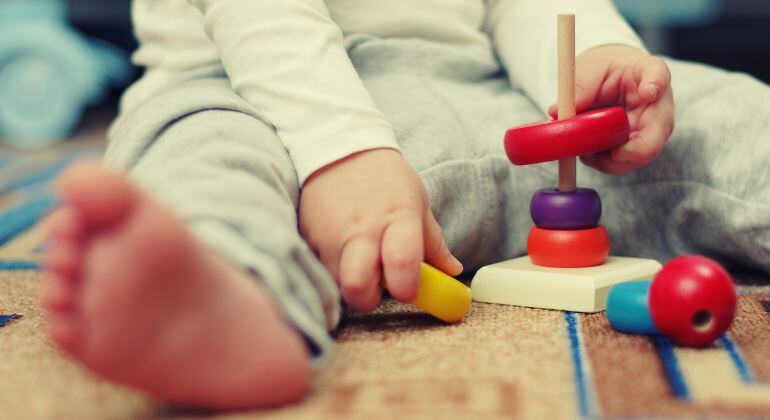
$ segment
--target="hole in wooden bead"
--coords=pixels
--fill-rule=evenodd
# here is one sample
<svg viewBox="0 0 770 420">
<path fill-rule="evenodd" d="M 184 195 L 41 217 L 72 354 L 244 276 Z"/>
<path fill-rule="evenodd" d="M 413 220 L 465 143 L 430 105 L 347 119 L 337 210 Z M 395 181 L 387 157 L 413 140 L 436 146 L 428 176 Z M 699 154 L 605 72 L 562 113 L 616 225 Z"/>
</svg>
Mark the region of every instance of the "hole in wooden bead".
<svg viewBox="0 0 770 420">
<path fill-rule="evenodd" d="M 692 320 L 692 324 L 695 329 L 700 332 L 706 332 L 710 331 L 712 327 L 714 322 L 711 313 L 705 310 L 700 310 L 693 315 Z"/>
</svg>

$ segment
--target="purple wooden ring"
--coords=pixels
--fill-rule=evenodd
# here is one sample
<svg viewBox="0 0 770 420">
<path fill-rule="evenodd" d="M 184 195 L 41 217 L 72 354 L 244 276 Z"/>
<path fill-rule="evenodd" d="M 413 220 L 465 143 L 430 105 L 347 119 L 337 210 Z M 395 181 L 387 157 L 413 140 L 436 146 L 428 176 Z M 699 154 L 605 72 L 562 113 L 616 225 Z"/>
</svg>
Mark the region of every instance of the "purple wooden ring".
<svg viewBox="0 0 770 420">
<path fill-rule="evenodd" d="M 540 189 L 533 195 L 530 206 L 531 216 L 536 226 L 544 229 L 565 230 L 587 229 L 595 227 L 599 222 L 602 211 L 601 199 L 595 190 L 586 188 L 579 188 L 573 192 L 562 192 L 557 189 Z"/>
</svg>

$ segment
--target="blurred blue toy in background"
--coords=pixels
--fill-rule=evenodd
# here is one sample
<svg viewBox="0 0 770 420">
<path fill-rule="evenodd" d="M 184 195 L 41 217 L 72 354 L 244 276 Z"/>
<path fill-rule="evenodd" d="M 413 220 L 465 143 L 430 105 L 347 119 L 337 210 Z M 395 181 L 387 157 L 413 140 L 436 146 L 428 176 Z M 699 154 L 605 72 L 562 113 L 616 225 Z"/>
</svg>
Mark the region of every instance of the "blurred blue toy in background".
<svg viewBox="0 0 770 420">
<path fill-rule="evenodd" d="M 652 52 L 658 54 L 670 54 L 672 40 L 668 29 L 675 27 L 690 27 L 706 25 L 715 21 L 722 11 L 723 3 L 718 0 L 615 0 L 618 9 L 630 23 L 636 26 L 648 49 Z"/>
<path fill-rule="evenodd" d="M 714 21 L 721 13 L 722 5 L 719 0 L 679 0 L 675 1 L 665 0 L 615 0 L 618 10 L 634 25 L 675 26 L 691 26 L 708 24 Z"/>
<path fill-rule="evenodd" d="M 14 147 L 27 149 L 44 147 L 55 143 L 68 136 L 79 121 L 85 108 L 103 100 L 110 87 L 120 87 L 129 81 L 132 75 L 132 70 L 126 53 L 104 42 L 81 35 L 67 23 L 65 5 L 59 0 L 7 0 L 0 3 L 0 142 Z"/>
</svg>

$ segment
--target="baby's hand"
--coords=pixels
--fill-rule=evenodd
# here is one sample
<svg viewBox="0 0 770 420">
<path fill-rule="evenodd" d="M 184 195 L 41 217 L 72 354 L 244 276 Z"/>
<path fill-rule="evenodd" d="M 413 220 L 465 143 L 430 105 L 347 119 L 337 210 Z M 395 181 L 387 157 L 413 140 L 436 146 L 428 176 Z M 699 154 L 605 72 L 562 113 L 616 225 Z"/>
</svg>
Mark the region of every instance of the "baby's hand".
<svg viewBox="0 0 770 420">
<path fill-rule="evenodd" d="M 610 45 L 593 48 L 582 53 L 576 58 L 576 107 L 578 112 L 594 108 L 600 108 L 618 105 L 624 106 L 629 118 L 631 131 L 629 142 L 611 151 L 581 157 L 584 163 L 604 172 L 614 174 L 622 174 L 646 165 L 658 156 L 672 132 L 674 125 L 674 115 L 673 94 L 670 86 L 671 78 L 668 67 L 663 60 L 632 47 L 619 45 Z M 549 110 L 550 115 L 556 118 L 556 107 L 552 106 Z"/>
<path fill-rule="evenodd" d="M 418 292 L 420 263 L 424 260 L 451 275 L 458 275 L 463 267 L 451 254 L 444 241 L 442 231 L 432 214 L 427 194 L 421 181 L 413 169 L 397 151 L 386 149 L 377 149 L 356 154 L 323 168 L 308 179 L 301 193 L 299 220 L 301 232 L 340 287 L 343 298 L 353 310 L 364 312 L 374 309 L 380 301 L 382 285 L 386 286 L 393 297 L 403 302 L 411 302 Z"/>
</svg>

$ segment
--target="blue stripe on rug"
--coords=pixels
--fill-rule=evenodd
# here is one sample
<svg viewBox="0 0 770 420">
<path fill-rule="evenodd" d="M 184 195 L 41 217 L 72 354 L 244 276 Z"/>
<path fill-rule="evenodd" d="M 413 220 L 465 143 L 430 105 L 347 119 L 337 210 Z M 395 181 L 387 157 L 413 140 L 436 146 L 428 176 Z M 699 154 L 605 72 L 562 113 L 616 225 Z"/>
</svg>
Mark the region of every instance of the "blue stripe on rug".
<svg viewBox="0 0 770 420">
<path fill-rule="evenodd" d="M 756 381 L 748 366 L 745 362 L 739 350 L 728 334 L 724 334 L 719 340 L 720 344 L 724 347 L 731 359 L 744 383 L 752 383 Z"/>
<path fill-rule="evenodd" d="M 770 300 L 768 301 L 763 301 L 761 302 L 765 310 L 769 313 L 770 313 Z"/>
<path fill-rule="evenodd" d="M 58 160 L 39 169 L 25 176 L 18 177 L 0 188 L 0 194 L 5 194 L 28 187 L 39 184 L 47 183 L 51 181 L 66 168 L 68 167 L 71 162 L 71 158 L 66 158 Z"/>
<path fill-rule="evenodd" d="M 30 201 L 6 211 L 0 215 L 0 245 L 3 245 L 35 224 L 50 210 L 56 205 L 57 201 L 52 197 L 48 196 L 44 196 Z"/>
<path fill-rule="evenodd" d="M 0 271 L 19 271 L 34 270 L 38 270 L 42 267 L 39 263 L 28 261 L 0 261 Z"/>
<path fill-rule="evenodd" d="M 656 347 L 664 369 L 665 374 L 675 396 L 681 399 L 685 399 L 690 400 L 691 394 L 680 368 L 677 357 L 674 351 L 675 347 L 671 341 L 665 337 L 656 335 L 652 339 Z"/>
<path fill-rule="evenodd" d="M 21 317 L 20 315 L 0 315 L 0 327 L 3 327 L 12 321 L 18 319 L 22 318 Z"/>
<path fill-rule="evenodd" d="M 588 373 L 585 368 L 583 351 L 581 345 L 578 329 L 578 315 L 573 312 L 565 312 L 565 317 L 570 345 L 570 351 L 574 369 L 574 373 L 578 396 L 580 412 L 582 417 L 595 417 L 597 414 L 594 409 L 592 402 L 590 386 L 588 379 Z"/>
<path fill-rule="evenodd" d="M 760 295 L 766 295 L 768 291 L 761 289 L 765 286 L 770 285 L 768 282 L 759 282 L 755 283 L 741 283 L 739 286 L 746 287 L 736 291 L 736 293 L 741 296 Z"/>
</svg>

